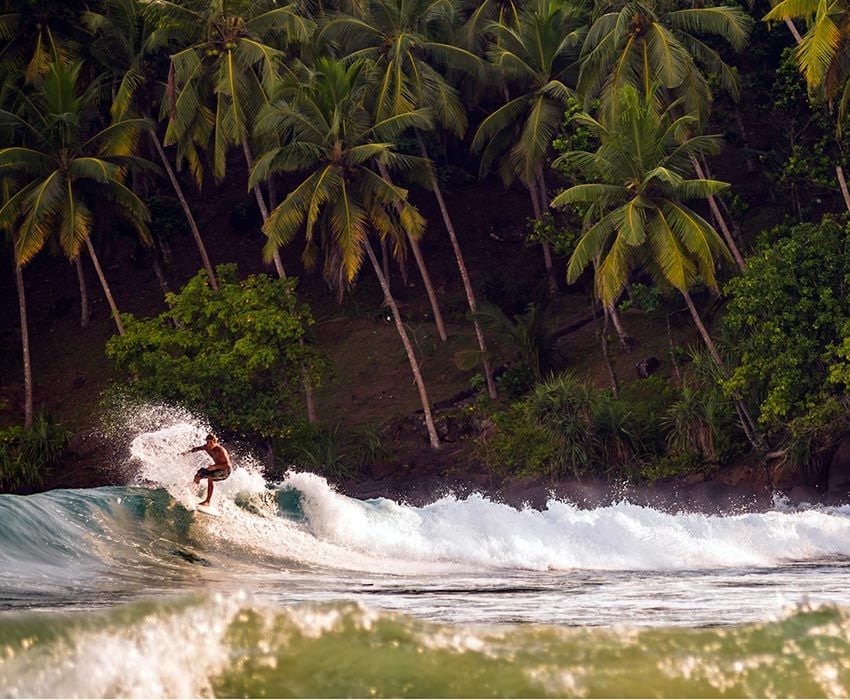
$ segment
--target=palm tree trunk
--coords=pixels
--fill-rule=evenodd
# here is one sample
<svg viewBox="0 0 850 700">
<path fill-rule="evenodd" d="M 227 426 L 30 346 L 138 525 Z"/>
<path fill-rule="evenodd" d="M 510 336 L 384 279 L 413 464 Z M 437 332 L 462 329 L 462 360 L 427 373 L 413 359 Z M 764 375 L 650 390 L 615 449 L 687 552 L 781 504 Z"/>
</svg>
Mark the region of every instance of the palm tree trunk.
<svg viewBox="0 0 850 700">
<path fill-rule="evenodd" d="M 269 219 L 269 210 L 266 204 L 261 190 L 258 184 L 253 187 L 256 200 L 264 223 Z M 249 174 L 253 167 L 253 158 L 247 138 L 245 136 L 242 141 L 243 151 L 248 168 Z M 273 255 L 274 266 L 280 278 L 286 278 L 286 273 L 278 250 L 276 249 Z"/>
<path fill-rule="evenodd" d="M 681 291 L 696 326 L 709 352 L 725 377 L 727 373 L 726 366 L 721 357 L 714 342 L 703 323 L 688 291 Z M 748 440 L 754 449 L 761 450 L 763 446 L 761 437 L 756 434 L 754 423 L 744 402 L 740 399 L 735 399 L 734 404 L 739 417 L 739 421 Z"/>
<path fill-rule="evenodd" d="M 119 312 L 104 274 L 92 244 L 90 238 L 86 238 L 86 246 L 95 268 L 112 313 L 119 335 L 124 335 L 124 331 Z"/>
<path fill-rule="evenodd" d="M 473 315 L 477 309 L 477 302 L 462 252 L 446 205 L 433 166 L 429 164 L 428 173 L 432 187 L 440 209 L 444 223 L 447 229 L 466 294 L 469 308 Z M 498 397 L 491 364 L 488 358 L 483 363 L 489 398 L 494 400 Z M 473 317 L 473 323 L 480 350 L 486 359 L 488 353 L 483 331 L 477 318 Z M 418 129 L 416 135 L 422 157 L 431 163 L 425 144 Z"/>
<path fill-rule="evenodd" d="M 850 213 L 850 195 L 844 175 L 842 166 L 839 164 L 835 166 L 836 176 L 843 196 L 846 208 Z M 797 45 L 801 44 L 803 39 L 796 27 L 794 23 L 790 18 L 785 18 L 785 23 L 792 35 Z"/>
<path fill-rule="evenodd" d="M 610 319 L 610 315 L 607 309 L 603 305 L 603 311 L 604 321 L 600 331 L 600 335 L 603 357 L 612 387 L 612 395 L 617 400 L 619 393 L 618 381 L 616 375 L 610 356 L 607 333 Z M 591 300 L 591 309 L 595 317 L 595 301 Z"/>
<path fill-rule="evenodd" d="M 408 240 L 423 281 L 432 310 L 439 337 L 444 343 L 447 339 L 447 335 L 441 312 L 435 291 L 420 248 L 419 242 L 410 235 L 409 232 L 405 231 Z M 386 167 L 383 163 L 378 162 L 379 171 L 383 179 L 388 183 L 392 184 L 392 179 Z M 400 205 L 397 204 L 395 208 L 399 209 Z"/>
<path fill-rule="evenodd" d="M 802 41 L 802 37 L 796 27 L 794 23 L 790 18 L 785 18 L 785 23 L 792 35 L 794 39 L 796 44 L 800 44 Z"/>
<path fill-rule="evenodd" d="M 302 382 L 304 387 L 308 421 L 312 423 L 317 423 L 317 416 L 313 389 L 308 377 L 306 368 L 302 366 Z M 253 189 L 264 224 L 269 219 L 269 211 L 258 183 Z M 273 255 L 274 266 L 279 277 L 285 280 L 287 276 L 278 250 L 276 249 Z M 253 158 L 247 138 L 243 138 L 242 143 L 243 151 L 249 171 L 253 168 Z M 299 345 L 304 346 L 303 337 L 299 339 Z M 271 189 L 269 194 L 273 196 L 273 192 Z"/>
<path fill-rule="evenodd" d="M 82 265 L 81 258 L 78 254 L 74 261 L 77 275 L 80 294 L 81 306 L 81 327 L 84 328 L 88 327 L 90 320 L 90 307 L 84 271 Z"/>
<path fill-rule="evenodd" d="M 307 367 L 301 367 L 301 379 L 304 386 L 304 398 L 307 405 L 307 420 L 314 423 L 318 420 L 316 416 L 316 400 L 313 394 L 313 388 L 307 375 Z M 254 188 L 254 196 L 257 200 L 257 205 L 260 209 L 260 214 L 263 218 L 263 223 L 269 220 L 269 210 L 258 183 Z M 248 144 L 248 138 L 243 138 L 242 143 L 242 151 L 245 155 L 245 161 L 248 166 L 249 174 L 254 165 L 254 157 L 251 153 L 251 148 Z M 280 251 L 274 250 L 274 267 L 280 279 L 286 279 L 286 271 L 283 266 L 283 261 L 280 256 Z M 304 346 L 304 338 L 298 338 L 298 344 Z"/>
<path fill-rule="evenodd" d="M 708 199 L 709 205 L 722 231 L 723 237 L 733 256 L 740 271 L 744 271 L 746 266 L 742 257 L 735 243 L 734 239 L 718 206 L 714 195 L 709 195 Z M 703 180 L 707 179 L 706 174 L 696 157 L 691 153 L 690 160 L 698 177 Z"/>
<path fill-rule="evenodd" d="M 25 393 L 24 410 L 24 429 L 31 429 L 33 422 L 33 392 L 31 362 L 25 290 L 21 266 L 15 262 L 15 275 L 19 306 L 23 363 Z"/>
<path fill-rule="evenodd" d="M 538 194 L 540 198 L 540 219 L 549 211 L 549 203 L 544 172 L 542 164 L 538 164 L 537 171 Z M 543 241 L 544 253 L 544 259 L 547 260 L 547 271 L 550 293 L 554 295 L 558 292 L 557 281 L 554 272 L 548 241 Z"/>
<path fill-rule="evenodd" d="M 168 176 L 185 216 L 200 254 L 203 266 L 207 272 L 211 287 L 215 291 L 219 290 L 218 282 L 210 262 L 205 246 L 193 215 L 177 178 L 157 135 L 150 131 L 150 139 L 153 143 Z"/>
<path fill-rule="evenodd" d="M 417 360 L 400 315 L 397 304 L 392 296 L 377 259 L 369 241 L 365 240 L 365 248 L 386 298 L 389 303 L 396 327 L 406 351 L 417 388 L 419 393 L 431 446 L 435 450 L 440 449 L 441 445 L 435 427 L 430 407 L 430 402 Z"/>
<path fill-rule="evenodd" d="M 846 207 L 850 213 L 850 192 L 848 192 L 848 188 L 843 171 L 842 165 L 836 165 L 835 169 L 837 177 Z"/>
<path fill-rule="evenodd" d="M 630 336 L 623 326 L 619 312 L 614 304 L 611 304 L 606 310 L 607 315 L 609 316 L 613 324 L 623 347 L 627 354 L 630 354 L 636 345 L 635 339 Z"/>
<path fill-rule="evenodd" d="M 549 286 L 551 292 L 554 279 L 553 266 L 550 250 L 547 241 L 542 241 L 541 244 L 543 249 L 544 261 L 547 277 L 549 281 Z M 526 183 L 528 188 L 532 203 L 532 207 L 535 218 L 538 221 L 542 219 L 542 213 L 537 192 L 538 187 L 531 181 Z"/>
</svg>

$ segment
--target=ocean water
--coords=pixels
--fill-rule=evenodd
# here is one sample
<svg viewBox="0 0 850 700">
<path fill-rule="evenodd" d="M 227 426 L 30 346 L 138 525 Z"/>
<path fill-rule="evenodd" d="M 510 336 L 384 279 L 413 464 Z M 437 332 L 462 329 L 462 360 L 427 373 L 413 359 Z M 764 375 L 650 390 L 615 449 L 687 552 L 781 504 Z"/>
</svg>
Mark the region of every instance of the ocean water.
<svg viewBox="0 0 850 700">
<path fill-rule="evenodd" d="M 850 506 L 791 509 L 780 502 L 768 512 L 719 516 L 689 512 L 667 513 L 623 502 L 589 511 L 552 499 L 542 511 L 512 508 L 477 495 L 461 499 L 447 496 L 421 508 L 384 499 L 361 501 L 338 494 L 322 477 L 293 468 L 281 483 L 267 484 L 251 455 L 236 455 L 237 468 L 230 479 L 215 486 L 220 518 L 194 512 L 199 494 L 189 481 L 205 455 L 176 456 L 208 431 L 200 421 L 163 414 L 131 432 L 136 479 L 126 487 L 54 491 L 27 497 L 0 495 L 0 697 L 847 697 L 850 693 Z"/>
</svg>

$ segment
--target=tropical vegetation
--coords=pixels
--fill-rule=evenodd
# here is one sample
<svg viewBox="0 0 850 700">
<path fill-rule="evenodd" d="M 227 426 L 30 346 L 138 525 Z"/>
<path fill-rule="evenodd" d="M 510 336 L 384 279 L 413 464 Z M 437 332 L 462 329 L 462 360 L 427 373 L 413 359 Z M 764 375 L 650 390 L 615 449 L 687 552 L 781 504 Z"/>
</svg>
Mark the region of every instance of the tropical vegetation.
<svg viewBox="0 0 850 700">
<path fill-rule="evenodd" d="M 437 461 L 446 442 L 466 441 L 452 456 L 510 474 L 645 479 L 720 467 L 740 457 L 792 465 L 802 480 L 847 431 L 850 379 L 847 237 L 850 196 L 844 176 L 850 94 L 847 23 L 843 6 L 782 0 L 767 11 L 738 2 L 525 0 L 330 0 L 319 3 L 275 0 L 1 0 L 0 15 L 0 223 L 4 282 L 18 304 L 8 304 L 4 356 L 0 428 L 8 430 L 5 489 L 38 480 L 40 466 L 57 460 L 66 434 L 38 414 L 51 405 L 49 336 L 64 307 L 79 307 L 80 326 L 57 324 L 65 344 L 126 385 L 139 400 L 165 401 L 201 412 L 220 430 L 264 444 L 269 453 L 347 479 L 396 454 L 381 441 Z M 341 352 L 347 334 L 326 330 L 342 322 L 364 346 Z M 399 343 L 371 340 L 382 323 L 391 323 Z M 394 361 L 404 362 L 410 381 L 381 376 Z M 370 407 L 359 389 L 388 381 Z M 97 314 L 101 295 L 109 308 L 114 337 Z M 148 290 L 142 271 L 151 268 L 161 289 Z M 373 364 L 352 378 L 352 358 Z M 88 289 L 90 265 L 102 291 Z M 49 446 L 30 459 L 30 443 Z M 611 324 L 622 344 L 608 343 Z"/>
</svg>

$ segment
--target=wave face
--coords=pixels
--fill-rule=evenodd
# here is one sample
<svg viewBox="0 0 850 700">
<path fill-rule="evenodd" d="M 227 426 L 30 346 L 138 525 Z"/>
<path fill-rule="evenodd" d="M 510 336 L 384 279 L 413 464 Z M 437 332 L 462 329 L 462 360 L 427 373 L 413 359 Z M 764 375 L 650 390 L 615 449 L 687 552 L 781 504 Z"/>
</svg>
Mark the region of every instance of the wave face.
<svg viewBox="0 0 850 700">
<path fill-rule="evenodd" d="M 631 697 L 649 694 L 662 697 L 846 697 L 850 688 L 850 619 L 846 609 L 801 610 L 777 621 L 718 629 L 569 629 L 547 626 L 453 627 L 347 604 L 298 606 L 281 609 L 234 595 L 190 597 L 163 604 L 137 603 L 90 615 L 31 614 L 24 623 L 0 618 L 0 689 L 5 697 Z"/>
<path fill-rule="evenodd" d="M 292 469 L 281 483 L 266 484 L 259 461 L 236 447 L 234 475 L 216 486 L 214 499 L 220 518 L 194 511 L 204 491 L 190 481 L 207 456 L 178 454 L 201 441 L 209 428 L 190 416 L 160 410 L 141 414 L 130 445 L 137 477 L 134 485 L 0 498 L 0 696 L 403 696 L 848 695 L 850 599 L 850 506 L 794 510 L 778 505 L 770 512 L 717 516 L 688 512 L 667 513 L 625 502 L 587 511 L 553 498 L 542 511 L 512 508 L 479 495 L 442 498 L 422 508 L 383 499 L 362 501 L 339 494 L 320 476 Z"/>
</svg>

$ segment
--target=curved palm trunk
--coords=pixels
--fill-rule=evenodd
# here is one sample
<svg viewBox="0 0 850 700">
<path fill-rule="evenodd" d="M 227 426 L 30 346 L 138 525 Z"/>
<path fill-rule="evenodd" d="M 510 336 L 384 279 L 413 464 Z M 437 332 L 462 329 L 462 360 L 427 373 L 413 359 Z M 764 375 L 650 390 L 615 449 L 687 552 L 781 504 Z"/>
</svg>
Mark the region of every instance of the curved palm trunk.
<svg viewBox="0 0 850 700">
<path fill-rule="evenodd" d="M 722 231 L 723 237 L 733 256 L 740 271 L 744 271 L 746 267 L 744 261 L 724 218 L 718 206 L 716 199 L 713 195 L 709 195 L 708 199 L 709 205 Z M 696 157 L 691 153 L 690 160 L 692 165 L 698 177 L 703 180 L 707 179 L 706 174 Z"/>
<path fill-rule="evenodd" d="M 306 368 L 302 366 L 302 381 L 305 393 L 305 400 L 308 417 L 308 421 L 313 424 L 317 422 L 314 392 L 308 377 Z M 264 223 L 269 219 L 269 212 L 261 191 L 259 185 L 255 185 L 253 189 L 261 214 Z M 280 279 L 285 279 L 287 276 L 278 250 L 275 250 L 273 259 L 276 271 Z M 242 142 L 243 151 L 249 171 L 253 168 L 253 157 L 246 137 Z M 299 339 L 299 345 L 304 346 L 303 337 Z"/>
<path fill-rule="evenodd" d="M 432 310 L 439 337 L 444 343 L 447 339 L 447 335 L 441 312 L 434 288 L 418 242 L 417 240 L 410 236 L 409 232 L 405 231 L 406 235 L 422 278 Z M 392 179 L 386 167 L 383 163 L 378 162 L 379 171 L 383 179 L 392 185 Z"/>
<path fill-rule="evenodd" d="M 82 265 L 81 258 L 78 254 L 74 260 L 80 293 L 81 307 L 81 327 L 84 328 L 88 327 L 90 320 L 90 307 L 84 271 Z"/>
<path fill-rule="evenodd" d="M 396 327 L 406 351 L 417 388 L 419 393 L 431 446 L 435 450 L 440 449 L 441 445 L 433 420 L 430 406 L 430 402 L 427 392 L 414 351 L 407 334 L 396 303 L 392 296 L 377 259 L 369 241 L 365 240 L 365 249 L 376 274 L 385 296 L 389 303 Z"/>
<path fill-rule="evenodd" d="M 608 331 L 610 316 L 607 309 L 603 305 L 603 312 L 604 320 L 600 332 L 600 337 L 602 348 L 603 357 L 612 387 L 612 394 L 615 400 L 619 397 L 619 387 L 616 375 L 610 356 L 608 340 Z M 595 317 L 595 303 L 592 299 L 591 309 Z"/>
<path fill-rule="evenodd" d="M 429 167 L 428 172 L 431 184 L 441 212 L 444 223 L 448 232 L 458 267 L 463 283 L 471 313 L 475 314 L 477 307 L 476 298 L 454 228 L 433 167 Z M 489 397 L 494 400 L 498 397 L 490 361 L 485 359 L 483 364 Z M 473 315 L 473 323 L 480 350 L 486 357 L 488 352 L 485 339 L 479 321 Z M 430 163 L 430 159 L 421 134 L 416 130 L 417 139 L 422 156 Z"/>
<path fill-rule="evenodd" d="M 21 266 L 15 262 L 15 276 L 19 305 L 22 350 L 25 392 L 24 413 L 24 429 L 31 429 L 33 422 L 33 390 L 27 313 L 25 291 Z"/>
<path fill-rule="evenodd" d="M 86 237 L 86 246 L 95 268 L 112 313 L 119 335 L 124 335 L 124 331 L 119 312 L 106 279 L 99 262 L 90 239 Z"/>
<path fill-rule="evenodd" d="M 540 198 L 540 207 L 541 217 L 547 213 L 549 208 L 549 202 L 544 172 L 542 164 L 538 164 L 537 171 L 538 194 Z M 550 293 L 554 295 L 558 292 L 557 280 L 554 271 L 548 242 L 543 241 L 544 251 L 544 259 L 547 260 L 547 272 L 548 276 Z"/>
<path fill-rule="evenodd" d="M 266 204 L 261 190 L 258 184 L 253 187 L 256 200 L 264 223 L 269 219 L 269 210 Z M 242 147 L 249 173 L 253 167 L 253 157 L 246 137 L 242 139 Z M 273 256 L 274 266 L 280 278 L 286 278 L 286 273 L 278 250 L 275 250 Z"/>
<path fill-rule="evenodd" d="M 553 266 L 550 249 L 546 241 L 541 242 L 543 251 L 545 268 L 549 284 L 550 291 L 557 291 L 557 286 L 554 280 Z M 535 219 L 542 220 L 542 212 L 538 195 L 538 186 L 533 182 L 526 183 L 531 199 Z"/>
<path fill-rule="evenodd" d="M 627 354 L 631 353 L 637 343 L 634 338 L 630 336 L 623 326 L 621 318 L 615 304 L 612 304 L 605 309 L 607 315 L 612 322 L 623 347 Z"/>
<path fill-rule="evenodd" d="M 848 212 L 850 212 L 850 192 L 848 189 L 842 166 L 839 164 L 835 166 L 836 177 Z M 794 23 L 790 18 L 785 18 L 785 23 L 792 35 L 797 45 L 801 44 L 803 39 L 796 27 Z"/>
<path fill-rule="evenodd" d="M 177 178 L 157 135 L 151 132 L 150 138 L 154 145 L 166 171 L 173 188 L 183 210 L 202 260 L 202 264 L 206 271 L 212 288 L 215 292 L 219 290 L 218 282 L 210 262 L 205 246 L 193 215 Z"/>
<path fill-rule="evenodd" d="M 727 376 L 726 366 L 720 355 L 714 342 L 703 323 L 688 291 L 681 291 L 696 326 L 710 354 L 724 375 Z M 756 434 L 755 425 L 744 402 L 738 398 L 734 402 L 740 423 L 750 444 L 757 450 L 761 450 L 763 446 L 761 437 Z"/>
</svg>

